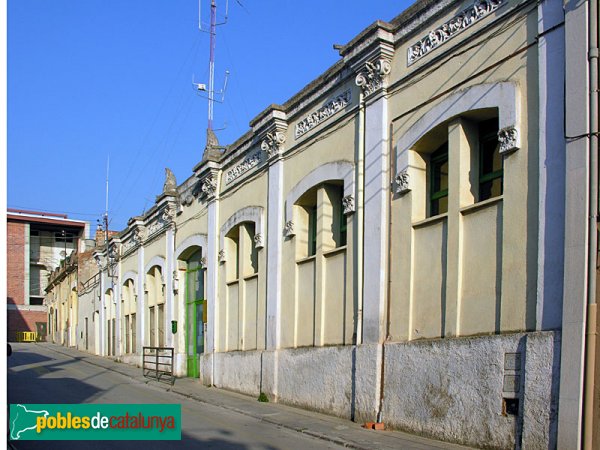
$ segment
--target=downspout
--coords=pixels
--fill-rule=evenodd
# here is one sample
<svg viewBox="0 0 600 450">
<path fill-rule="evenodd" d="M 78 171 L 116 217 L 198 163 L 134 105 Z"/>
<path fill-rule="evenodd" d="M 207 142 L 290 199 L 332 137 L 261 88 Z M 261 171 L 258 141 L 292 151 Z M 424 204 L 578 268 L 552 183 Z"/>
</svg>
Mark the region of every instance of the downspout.
<svg viewBox="0 0 600 450">
<path fill-rule="evenodd" d="M 584 400 L 583 448 L 589 450 L 593 449 L 594 393 L 596 344 L 597 338 L 597 309 L 596 294 L 598 227 L 597 217 L 598 213 L 598 55 L 598 0 L 589 0 L 589 52 L 588 50 L 590 95 L 589 101 L 590 115 L 590 180 L 588 229 L 589 235 L 588 262 L 588 299 L 586 325 Z"/>
<path fill-rule="evenodd" d="M 356 212 L 357 218 L 356 222 L 357 224 L 357 241 L 356 245 L 357 253 L 356 257 L 357 271 L 357 306 L 356 343 L 357 346 L 362 344 L 364 295 L 363 291 L 364 281 L 364 214 L 364 180 L 365 140 L 366 114 L 365 108 L 364 94 L 361 89 L 359 100 L 358 160 L 357 163 L 357 197 L 356 202 L 357 208 Z"/>
<path fill-rule="evenodd" d="M 388 129 L 388 171 L 390 178 L 388 185 L 390 188 L 388 199 L 387 217 L 388 223 L 388 252 L 387 269 L 388 277 L 387 281 L 386 306 L 385 337 L 382 346 L 382 358 L 381 363 L 380 386 L 379 406 L 377 416 L 377 422 L 381 424 L 382 420 L 385 386 L 385 354 L 386 344 L 390 339 L 391 317 L 391 263 L 392 235 L 392 202 L 394 195 L 394 175 L 396 168 L 394 162 L 394 149 L 392 141 L 393 133 L 393 126 L 390 122 Z"/>
</svg>

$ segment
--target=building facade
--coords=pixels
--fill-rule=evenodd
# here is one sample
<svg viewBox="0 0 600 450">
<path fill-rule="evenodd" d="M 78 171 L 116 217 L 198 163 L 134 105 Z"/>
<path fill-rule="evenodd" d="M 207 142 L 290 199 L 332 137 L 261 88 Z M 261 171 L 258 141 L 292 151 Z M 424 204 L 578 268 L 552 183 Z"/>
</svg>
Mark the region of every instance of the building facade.
<svg viewBox="0 0 600 450">
<path fill-rule="evenodd" d="M 96 327 L 93 314 L 88 314 L 95 309 L 95 304 L 99 301 L 100 295 L 98 288 L 99 275 L 97 263 L 93 257 L 97 242 L 89 239 L 80 243 L 78 252 L 74 252 L 52 272 L 48 275 L 48 284 L 45 290 L 45 302 L 48 312 L 47 340 L 54 343 L 77 348 L 95 353 L 96 345 Z M 104 243 L 104 236 L 97 232 L 97 239 Z M 89 317 L 90 322 L 86 319 L 81 322 L 79 316 Z"/>
<path fill-rule="evenodd" d="M 44 303 L 45 291 L 50 273 L 54 270 L 73 252 L 77 250 L 79 242 L 89 235 L 89 226 L 87 222 L 69 219 L 66 215 L 11 209 L 7 210 L 7 277 L 8 341 L 15 341 L 20 333 L 27 332 L 36 333 L 37 339 L 45 339 L 48 324 L 47 309 Z"/>
<path fill-rule="evenodd" d="M 95 253 L 99 263 L 99 303 L 78 318 L 95 324 L 95 352 L 140 365 L 143 346 L 174 348 L 176 374 L 199 378 L 202 383 L 270 399 L 359 421 L 383 421 L 389 427 L 472 446 L 491 448 L 576 448 L 598 444 L 598 370 L 594 374 L 595 302 L 588 289 L 596 267 L 589 244 L 597 226 L 588 222 L 591 191 L 598 188 L 592 170 L 597 139 L 590 76 L 598 55 L 592 40 L 596 1 L 427 0 L 418 2 L 390 22 L 376 22 L 340 49 L 340 60 L 285 104 L 269 106 L 250 123 L 250 131 L 225 148 L 211 138 L 192 176 L 178 186 L 170 174 L 152 210 L 129 221 L 127 228 Z"/>
</svg>

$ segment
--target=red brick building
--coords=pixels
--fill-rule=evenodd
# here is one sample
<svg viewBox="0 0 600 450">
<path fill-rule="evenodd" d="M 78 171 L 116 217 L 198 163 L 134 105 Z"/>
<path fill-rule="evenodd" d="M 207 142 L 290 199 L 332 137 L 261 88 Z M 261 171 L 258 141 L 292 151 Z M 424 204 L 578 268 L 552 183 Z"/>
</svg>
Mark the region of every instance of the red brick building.
<svg viewBox="0 0 600 450">
<path fill-rule="evenodd" d="M 7 328 L 9 341 L 16 340 L 17 332 L 30 331 L 36 332 L 41 336 L 45 336 L 47 328 L 47 309 L 43 302 L 49 274 L 59 266 L 66 256 L 77 250 L 81 241 L 89 237 L 89 222 L 69 219 L 66 215 L 42 212 L 7 209 Z"/>
</svg>

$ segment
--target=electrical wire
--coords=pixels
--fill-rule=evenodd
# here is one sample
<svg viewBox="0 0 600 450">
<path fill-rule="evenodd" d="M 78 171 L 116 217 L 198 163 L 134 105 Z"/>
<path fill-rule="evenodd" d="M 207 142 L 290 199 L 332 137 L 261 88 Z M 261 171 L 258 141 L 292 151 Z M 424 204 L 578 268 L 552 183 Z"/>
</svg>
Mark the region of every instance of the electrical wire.
<svg viewBox="0 0 600 450">
<path fill-rule="evenodd" d="M 201 38 L 197 36 L 187 53 L 186 57 L 180 66 L 172 83 L 160 106 L 158 111 L 147 130 L 133 160 L 129 165 L 124 180 L 130 180 L 130 176 L 134 168 L 137 167 L 137 162 L 140 157 L 152 130 L 153 130 L 167 103 L 167 101 L 170 97 L 176 84 L 176 80 L 179 78 L 190 57 L 196 54 L 200 45 Z M 120 210 L 122 203 L 122 195 L 127 186 L 127 182 L 121 184 L 121 187 L 117 193 L 114 200 L 115 208 L 112 210 Z M 138 176 L 136 177 L 131 185 L 131 190 L 136 184 L 140 177 L 140 173 L 138 170 Z"/>
</svg>

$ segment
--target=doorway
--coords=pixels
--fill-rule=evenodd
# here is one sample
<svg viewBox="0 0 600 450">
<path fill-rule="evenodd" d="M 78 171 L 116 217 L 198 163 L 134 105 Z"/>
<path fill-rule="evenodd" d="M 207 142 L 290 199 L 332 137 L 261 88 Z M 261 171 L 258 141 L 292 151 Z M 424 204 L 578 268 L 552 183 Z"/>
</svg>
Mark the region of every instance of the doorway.
<svg viewBox="0 0 600 450">
<path fill-rule="evenodd" d="M 204 329 L 206 321 L 206 301 L 204 293 L 204 281 L 205 271 L 201 263 L 201 252 L 199 248 L 187 261 L 187 267 L 185 276 L 186 286 L 186 341 L 187 363 L 187 377 L 199 378 L 200 368 L 200 357 L 204 352 Z"/>
</svg>

